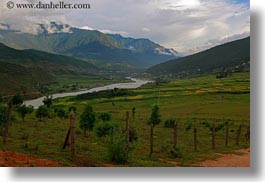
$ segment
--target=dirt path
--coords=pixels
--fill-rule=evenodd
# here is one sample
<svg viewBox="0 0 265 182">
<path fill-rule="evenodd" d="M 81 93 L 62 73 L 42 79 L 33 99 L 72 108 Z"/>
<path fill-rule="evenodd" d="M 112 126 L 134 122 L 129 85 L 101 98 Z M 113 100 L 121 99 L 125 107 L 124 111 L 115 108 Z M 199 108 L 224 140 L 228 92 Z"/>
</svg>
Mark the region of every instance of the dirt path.
<svg viewBox="0 0 265 182">
<path fill-rule="evenodd" d="M 24 154 L 11 152 L 5 151 L 0 151 L 0 167 L 59 167 L 63 165 L 57 162 L 46 159 L 43 159 L 34 157 Z"/>
<path fill-rule="evenodd" d="M 242 155 L 232 154 L 222 154 L 221 153 L 222 157 L 218 158 L 215 160 L 207 160 L 200 163 L 199 162 L 199 166 L 204 167 L 250 167 L 250 150 L 249 148 L 247 149 L 242 149 L 235 151 L 242 153 Z"/>
</svg>

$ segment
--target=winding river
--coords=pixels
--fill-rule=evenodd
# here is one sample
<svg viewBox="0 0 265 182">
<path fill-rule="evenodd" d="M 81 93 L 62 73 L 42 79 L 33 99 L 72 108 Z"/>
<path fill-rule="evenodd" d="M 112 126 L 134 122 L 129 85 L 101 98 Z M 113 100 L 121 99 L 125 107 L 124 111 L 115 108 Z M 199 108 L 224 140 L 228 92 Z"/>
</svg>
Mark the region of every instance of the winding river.
<svg viewBox="0 0 265 182">
<path fill-rule="evenodd" d="M 128 78 L 130 79 L 134 82 L 126 83 L 120 83 L 112 84 L 100 87 L 96 87 L 88 90 L 84 90 L 75 92 L 63 93 L 54 94 L 52 95 L 53 99 L 65 97 L 70 96 L 74 96 L 83 94 L 88 93 L 97 92 L 106 90 L 110 90 L 115 88 L 132 89 L 136 88 L 153 81 L 142 80 L 134 78 Z M 30 105 L 34 107 L 35 109 L 44 104 L 43 103 L 44 97 L 42 97 L 35 99 L 26 101 L 23 103 L 28 106 Z"/>
</svg>

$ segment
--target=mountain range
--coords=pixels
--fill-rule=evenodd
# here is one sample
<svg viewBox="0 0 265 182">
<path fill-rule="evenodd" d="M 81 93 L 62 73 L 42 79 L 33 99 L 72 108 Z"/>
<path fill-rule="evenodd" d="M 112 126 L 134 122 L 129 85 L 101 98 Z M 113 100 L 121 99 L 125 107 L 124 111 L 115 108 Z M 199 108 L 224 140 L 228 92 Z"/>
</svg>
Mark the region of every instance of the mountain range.
<svg viewBox="0 0 265 182">
<path fill-rule="evenodd" d="M 35 33 L 25 33 L 18 30 L 13 30 L 8 27 L 4 29 L 0 30 L 0 41 L 6 45 L 18 49 L 33 49 L 50 53 L 65 55 L 90 60 L 94 62 L 98 66 L 107 65 L 114 69 L 116 65 L 122 65 L 122 68 L 130 67 L 141 68 L 146 68 L 173 59 L 180 57 L 180 54 L 174 50 L 166 48 L 147 39 L 142 39 L 126 38 L 118 34 L 105 34 L 96 30 L 87 30 L 81 29 L 64 24 L 53 22 L 48 23 L 50 24 L 38 24 Z"/>
</svg>

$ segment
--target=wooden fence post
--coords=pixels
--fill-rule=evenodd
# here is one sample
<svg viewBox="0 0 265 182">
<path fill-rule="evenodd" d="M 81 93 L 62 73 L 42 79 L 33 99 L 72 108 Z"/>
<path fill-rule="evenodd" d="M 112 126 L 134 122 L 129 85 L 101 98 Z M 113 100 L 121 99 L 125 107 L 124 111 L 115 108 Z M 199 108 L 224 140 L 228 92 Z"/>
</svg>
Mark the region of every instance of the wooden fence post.
<svg viewBox="0 0 265 182">
<path fill-rule="evenodd" d="M 216 145 L 215 139 L 216 137 L 216 133 L 215 128 L 216 130 L 215 126 L 215 122 L 213 122 L 212 129 L 212 148 L 214 151 L 216 147 L 215 143 Z"/>
<path fill-rule="evenodd" d="M 194 151 L 197 151 L 197 126 L 195 123 L 194 128 Z"/>
<path fill-rule="evenodd" d="M 236 145 L 239 145 L 239 142 L 241 133 L 242 125 L 240 124 L 238 129 L 237 132 L 236 141 Z"/>
<path fill-rule="evenodd" d="M 250 126 L 248 126 L 247 129 L 247 131 L 245 135 L 246 137 L 246 141 L 249 142 L 250 142 Z"/>
<path fill-rule="evenodd" d="M 175 150 L 178 143 L 178 123 L 176 122 L 174 124 L 174 128 L 173 136 L 174 138 L 173 143 L 173 147 Z"/>
<path fill-rule="evenodd" d="M 226 127 L 226 131 L 225 140 L 225 146 L 227 147 L 228 146 L 229 138 L 229 127 L 227 123 Z"/>
<path fill-rule="evenodd" d="M 75 136 L 75 113 L 72 111 L 71 110 L 70 117 L 70 142 L 71 152 L 72 160 L 75 161 L 76 157 L 76 151 Z"/>
<path fill-rule="evenodd" d="M 153 130 L 154 126 L 152 123 L 150 126 L 150 157 L 152 155 L 153 151 Z"/>
<path fill-rule="evenodd" d="M 8 139 L 9 134 L 9 130 L 11 122 L 11 120 L 13 109 L 13 99 L 12 99 L 9 101 L 7 115 L 7 119 L 4 131 L 3 138 L 3 142 L 5 145 Z"/>
<path fill-rule="evenodd" d="M 126 115 L 126 140 L 128 144 L 129 141 L 129 113 L 127 110 Z"/>
</svg>

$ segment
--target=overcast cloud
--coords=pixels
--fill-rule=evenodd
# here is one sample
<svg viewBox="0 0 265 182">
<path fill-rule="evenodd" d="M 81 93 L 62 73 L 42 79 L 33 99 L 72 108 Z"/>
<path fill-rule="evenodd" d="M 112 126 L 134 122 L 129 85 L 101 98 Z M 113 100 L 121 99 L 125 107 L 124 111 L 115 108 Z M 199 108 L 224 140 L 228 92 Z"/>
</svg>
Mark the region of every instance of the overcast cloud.
<svg viewBox="0 0 265 182">
<path fill-rule="evenodd" d="M 86 29 L 95 29 L 100 30 L 105 33 L 118 33 L 124 36 L 128 36 L 136 38 L 148 38 L 166 47 L 173 48 L 177 51 L 186 54 L 194 53 L 225 42 L 245 37 L 249 35 L 250 29 L 250 18 L 249 5 L 239 0 L 164 0 L 94 0 L 64 0 L 64 2 L 73 3 L 91 3 L 91 9 L 87 10 L 54 10 L 6 9 L 6 2 L 9 0 L 1 0 L 0 5 L 0 23 L 8 23 L 14 29 L 19 29 L 28 32 L 34 32 L 34 24 L 41 23 L 46 23 L 50 21 L 56 21 L 69 24 L 69 25 Z M 14 2 L 22 3 L 25 2 L 50 2 L 50 0 L 14 0 Z M 53 0 L 53 2 L 58 2 L 61 0 Z"/>
</svg>

